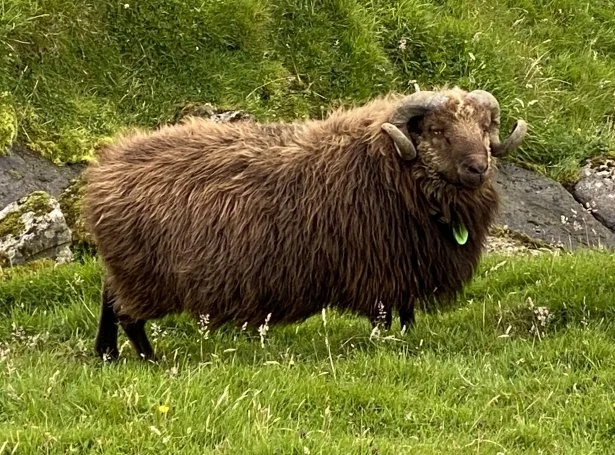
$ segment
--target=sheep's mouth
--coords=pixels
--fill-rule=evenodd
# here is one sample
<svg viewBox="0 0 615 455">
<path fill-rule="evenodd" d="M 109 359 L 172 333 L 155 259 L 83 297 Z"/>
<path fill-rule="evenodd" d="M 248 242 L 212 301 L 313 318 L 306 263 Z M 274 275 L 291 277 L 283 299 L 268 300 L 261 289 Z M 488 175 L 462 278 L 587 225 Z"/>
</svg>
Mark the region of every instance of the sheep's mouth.
<svg viewBox="0 0 615 455">
<path fill-rule="evenodd" d="M 452 175 L 442 172 L 438 172 L 438 178 L 445 183 L 458 190 L 477 190 L 488 184 L 491 180 L 492 173 L 490 169 L 479 175 L 465 174 L 457 172 Z"/>
<path fill-rule="evenodd" d="M 484 184 L 487 180 L 487 176 L 485 173 L 479 174 L 466 173 L 462 173 L 459 177 L 459 183 L 463 186 L 469 188 L 478 188 Z"/>
</svg>

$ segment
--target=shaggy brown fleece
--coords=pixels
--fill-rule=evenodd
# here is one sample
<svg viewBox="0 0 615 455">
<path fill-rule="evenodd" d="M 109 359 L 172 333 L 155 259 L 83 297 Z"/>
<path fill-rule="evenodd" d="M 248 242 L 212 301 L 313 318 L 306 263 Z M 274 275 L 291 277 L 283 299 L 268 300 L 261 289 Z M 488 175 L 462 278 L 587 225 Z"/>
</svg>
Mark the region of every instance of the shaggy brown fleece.
<svg viewBox="0 0 615 455">
<path fill-rule="evenodd" d="M 143 321 L 186 310 L 196 317 L 209 315 L 211 329 L 227 322 L 255 325 L 302 321 L 328 305 L 376 319 L 381 311 L 399 310 L 403 322 L 412 322 L 415 302 L 429 306 L 432 299 L 453 298 L 474 273 L 498 202 L 491 175 L 479 187 L 465 187 L 448 175 L 446 162 L 458 159 L 453 152 L 457 132 L 471 142 L 466 129 L 475 127 L 486 114 L 473 104 L 453 101 L 454 107 L 425 119 L 414 137 L 419 144 L 417 161 L 403 161 L 381 128 L 398 97 L 388 97 L 351 110 L 341 110 L 322 121 L 264 125 L 253 122 L 222 124 L 196 119 L 150 133 L 133 133 L 101 151 L 86 173 L 86 217 L 107 271 L 100 332 L 108 330 L 118 317 L 125 329 L 141 324 L 140 334 L 130 339 L 141 354 L 150 357 L 149 345 L 140 347 Z M 457 123 L 458 128 L 439 143 L 433 137 L 427 141 L 429 125 L 437 122 Z M 97 351 L 115 355 L 114 336 L 99 332 Z M 466 245 L 458 245 L 451 234 L 454 225 L 465 224 L 470 235 Z M 485 135 L 477 130 L 479 146 Z"/>
</svg>

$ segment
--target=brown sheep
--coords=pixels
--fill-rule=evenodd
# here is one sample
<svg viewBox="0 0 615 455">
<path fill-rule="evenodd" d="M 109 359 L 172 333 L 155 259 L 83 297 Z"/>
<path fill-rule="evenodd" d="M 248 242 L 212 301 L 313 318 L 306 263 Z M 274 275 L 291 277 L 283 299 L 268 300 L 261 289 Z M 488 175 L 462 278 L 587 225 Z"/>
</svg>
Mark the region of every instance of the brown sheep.
<svg viewBox="0 0 615 455">
<path fill-rule="evenodd" d="M 467 92 L 457 89 L 382 97 L 358 108 L 333 112 L 327 119 L 285 124 L 260 124 L 252 121 L 225 125 L 197 119 L 150 133 L 136 133 L 101 151 L 86 173 L 85 216 L 107 270 L 95 349 L 102 358 L 117 358 L 117 323 L 121 325 L 138 353 L 145 359 L 156 358 L 144 330 L 145 321 L 185 311 L 197 318 L 208 315 L 212 330 L 224 323 L 255 325 L 300 322 L 329 306 L 369 317 L 374 322 L 384 312 L 388 328 L 393 309 L 399 312 L 402 325 L 413 325 L 415 303 L 429 308 L 431 299 L 453 299 L 473 275 L 498 204 L 492 176 L 494 168 L 491 156 L 501 156 L 519 145 L 528 127 L 520 120 L 506 142 L 499 142 L 499 104 L 493 96 L 483 91 Z"/>
</svg>

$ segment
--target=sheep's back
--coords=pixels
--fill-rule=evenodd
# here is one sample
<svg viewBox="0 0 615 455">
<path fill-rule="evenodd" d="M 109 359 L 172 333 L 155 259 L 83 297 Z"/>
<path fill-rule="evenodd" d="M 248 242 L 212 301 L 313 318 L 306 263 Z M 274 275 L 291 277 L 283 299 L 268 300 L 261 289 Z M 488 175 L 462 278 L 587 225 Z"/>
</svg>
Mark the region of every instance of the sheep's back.
<svg viewBox="0 0 615 455">
<path fill-rule="evenodd" d="M 273 312 L 272 321 L 301 319 L 314 312 L 317 299 L 324 298 L 334 254 L 328 239 L 317 234 L 332 214 L 318 209 L 327 197 L 321 194 L 325 176 L 317 171 L 319 157 L 292 144 L 295 126 L 244 126 L 240 128 L 194 125 L 178 130 L 163 131 L 147 136 L 133 136 L 101 152 L 98 164 L 88 169 L 86 197 L 87 218 L 99 250 L 122 302 L 122 310 L 136 317 L 151 318 L 166 312 L 185 310 L 223 319 L 236 318 L 261 319 L 263 312 Z M 274 129 L 276 136 L 263 134 L 263 128 Z"/>
</svg>

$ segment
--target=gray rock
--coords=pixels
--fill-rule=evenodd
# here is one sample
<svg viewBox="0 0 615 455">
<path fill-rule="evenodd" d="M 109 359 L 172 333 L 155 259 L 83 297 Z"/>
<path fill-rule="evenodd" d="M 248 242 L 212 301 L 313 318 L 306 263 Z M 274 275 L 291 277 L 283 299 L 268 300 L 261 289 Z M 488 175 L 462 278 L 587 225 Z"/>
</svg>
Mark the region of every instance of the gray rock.
<svg viewBox="0 0 615 455">
<path fill-rule="evenodd" d="M 615 231 L 615 160 L 611 159 L 606 159 L 599 162 L 589 163 L 581 169 L 581 178 L 575 186 L 574 191 L 575 196 L 599 221 L 610 229 Z"/>
<path fill-rule="evenodd" d="M 85 165 L 68 165 L 60 167 L 32 152 L 22 147 L 15 147 L 5 156 L 0 156 L 0 209 L 5 206 L 35 191 L 44 191 L 57 198 L 69 184 L 71 180 L 79 175 Z"/>
<path fill-rule="evenodd" d="M 208 103 L 200 104 L 189 103 L 185 105 L 177 112 L 172 120 L 172 123 L 178 123 L 188 117 L 199 117 L 208 119 L 216 123 L 222 123 L 244 121 L 255 121 L 255 117 L 248 113 L 237 110 L 226 110 L 215 107 Z"/>
<path fill-rule="evenodd" d="M 497 179 L 497 185 L 503 203 L 496 223 L 511 230 L 535 239 L 570 250 L 585 247 L 615 249 L 615 234 L 597 220 L 560 184 L 531 171 L 500 161 Z"/>
<path fill-rule="evenodd" d="M 59 203 L 47 193 L 39 191 L 10 204 L 0 211 L 0 263 L 7 265 L 18 265 L 32 260 L 49 258 L 60 264 L 72 260 L 71 244 L 72 234 L 60 209 Z"/>
<path fill-rule="evenodd" d="M 209 117 L 210 120 L 217 123 L 222 123 L 242 121 L 253 121 L 254 117 L 241 111 L 222 111 L 214 114 Z"/>
</svg>

